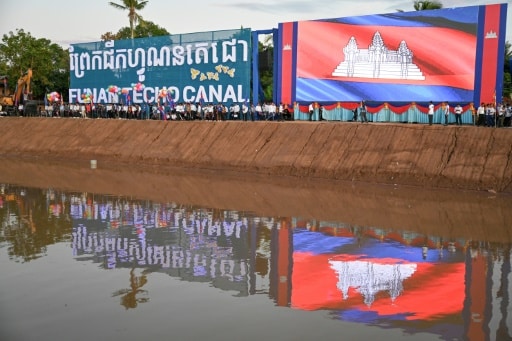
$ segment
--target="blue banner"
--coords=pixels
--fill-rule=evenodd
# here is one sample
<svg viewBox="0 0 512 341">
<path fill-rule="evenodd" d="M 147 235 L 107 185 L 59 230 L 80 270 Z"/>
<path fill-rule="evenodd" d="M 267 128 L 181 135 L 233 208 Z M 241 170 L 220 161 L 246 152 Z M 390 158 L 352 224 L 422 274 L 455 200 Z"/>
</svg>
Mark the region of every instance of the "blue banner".
<svg viewBox="0 0 512 341">
<path fill-rule="evenodd" d="M 125 40 L 105 41 L 77 44 L 71 45 L 69 50 L 70 62 L 70 80 L 69 103 L 112 103 L 129 104 L 175 102 L 231 103 L 236 102 L 243 103 L 250 95 L 251 49 L 251 29 L 238 29 L 234 30 L 215 31 Z"/>
</svg>

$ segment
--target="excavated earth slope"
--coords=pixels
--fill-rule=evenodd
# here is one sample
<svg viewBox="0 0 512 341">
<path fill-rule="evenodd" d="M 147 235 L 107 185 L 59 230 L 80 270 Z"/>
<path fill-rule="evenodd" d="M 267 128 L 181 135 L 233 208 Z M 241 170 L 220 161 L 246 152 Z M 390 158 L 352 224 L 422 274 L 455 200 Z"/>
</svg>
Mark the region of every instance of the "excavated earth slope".
<svg viewBox="0 0 512 341">
<path fill-rule="evenodd" d="M 512 131 L 507 129 L 375 124 L 284 122 L 164 122 L 149 121 L 0 118 L 0 182 L 28 186 L 129 196 L 134 198 L 254 212 L 266 216 L 286 217 L 293 216 L 317 220 L 342 222 L 349 224 L 415 231 L 427 235 L 495 242 L 512 242 L 510 224 L 512 220 L 511 157 Z M 89 162 L 97 159 L 97 169 L 92 169 Z"/>
<path fill-rule="evenodd" d="M 331 122 L 314 123 L 306 122 L 205 122 L 199 121 L 185 122 L 28 118 L 0 118 L 0 155 L 48 159 L 82 160 L 97 159 L 98 163 L 109 162 L 128 163 L 133 166 L 172 167 L 260 174 L 274 176 L 286 176 L 408 185 L 437 188 L 449 188 L 503 192 L 512 192 L 512 130 L 457 126 L 433 126 L 410 124 L 363 124 Z"/>
</svg>

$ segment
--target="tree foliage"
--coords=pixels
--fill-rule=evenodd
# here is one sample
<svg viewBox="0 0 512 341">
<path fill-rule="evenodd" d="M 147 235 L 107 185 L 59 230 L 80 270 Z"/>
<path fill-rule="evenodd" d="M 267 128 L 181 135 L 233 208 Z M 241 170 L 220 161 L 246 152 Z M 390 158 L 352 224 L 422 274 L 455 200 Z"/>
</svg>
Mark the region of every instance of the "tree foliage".
<svg viewBox="0 0 512 341">
<path fill-rule="evenodd" d="M 439 1 L 434 0 L 432 1 L 414 1 L 414 2 L 413 6 L 416 11 L 427 10 L 441 9 L 443 8 L 443 4 Z"/>
<path fill-rule="evenodd" d="M 33 76 L 31 84 L 31 90 L 34 99 L 42 99 L 47 91 L 56 91 L 62 94 L 67 94 L 69 85 L 69 55 L 63 48 L 47 39 L 42 38 L 38 39 L 22 29 L 17 29 L 16 32 L 10 32 L 2 36 L 2 40 L 0 44 L 0 74 L 8 77 L 8 87 L 11 93 L 14 92 L 18 78 L 30 68 L 33 70 Z"/>
<path fill-rule="evenodd" d="M 508 40 L 505 44 L 504 76 L 503 85 L 503 98 L 507 98 L 510 102 L 512 99 L 512 67 L 511 63 L 512 57 L 512 44 Z"/>
<path fill-rule="evenodd" d="M 128 15 L 130 27 L 130 37 L 133 39 L 135 35 L 135 28 L 137 24 L 144 25 L 144 21 L 142 17 L 138 12 L 144 8 L 148 2 L 147 0 L 138 1 L 140 0 L 122 0 L 120 4 L 113 2 L 108 3 L 113 7 L 124 11 L 128 11 Z"/>
<path fill-rule="evenodd" d="M 140 38 L 161 36 L 170 35 L 170 33 L 164 28 L 154 23 L 149 21 L 145 21 L 143 26 L 140 24 L 135 27 L 133 33 L 133 38 Z M 128 39 L 132 38 L 132 33 L 130 27 L 122 27 L 117 33 L 107 32 L 102 35 L 100 39 L 104 41 L 113 40 Z"/>
<path fill-rule="evenodd" d="M 273 35 L 266 35 L 262 43 L 261 41 L 258 42 L 259 60 L 259 71 L 260 81 L 263 92 L 263 96 L 265 101 L 269 101 L 273 99 L 273 91 L 274 69 L 273 57 L 274 57 Z"/>
</svg>

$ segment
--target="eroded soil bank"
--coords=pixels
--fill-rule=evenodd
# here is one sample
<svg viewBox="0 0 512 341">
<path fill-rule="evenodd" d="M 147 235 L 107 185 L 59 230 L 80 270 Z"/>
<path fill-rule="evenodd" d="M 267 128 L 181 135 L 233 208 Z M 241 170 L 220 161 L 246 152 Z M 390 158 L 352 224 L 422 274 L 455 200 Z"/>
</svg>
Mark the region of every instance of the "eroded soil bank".
<svg viewBox="0 0 512 341">
<path fill-rule="evenodd" d="M 200 121 L 186 122 L 29 118 L 0 118 L 0 156 L 37 158 L 47 160 L 86 160 L 95 159 L 101 162 L 118 162 L 147 167 L 173 167 L 258 174 L 272 176 L 291 176 L 300 178 L 342 180 L 419 186 L 424 187 L 491 191 L 512 193 L 512 130 L 465 126 L 432 126 L 412 124 L 366 124 L 331 122 L 208 122 Z"/>
</svg>

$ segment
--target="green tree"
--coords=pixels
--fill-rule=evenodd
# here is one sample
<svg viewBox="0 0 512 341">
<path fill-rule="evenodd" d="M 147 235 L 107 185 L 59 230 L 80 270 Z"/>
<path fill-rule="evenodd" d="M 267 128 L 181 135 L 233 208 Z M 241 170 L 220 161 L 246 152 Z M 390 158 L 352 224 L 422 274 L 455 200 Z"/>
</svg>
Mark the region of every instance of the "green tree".
<svg viewBox="0 0 512 341">
<path fill-rule="evenodd" d="M 413 6 L 416 11 L 427 10 L 441 9 L 443 8 L 443 4 L 439 1 L 434 0 L 432 1 L 414 1 L 414 2 Z"/>
<path fill-rule="evenodd" d="M 147 5 L 148 1 L 146 0 L 141 1 L 137 0 L 121 0 L 121 4 L 113 2 L 108 3 L 115 8 L 125 11 L 128 11 L 128 15 L 130 27 L 131 38 L 134 39 L 135 28 L 138 23 L 143 24 L 145 23 L 142 17 L 138 12 L 144 8 Z"/>
<path fill-rule="evenodd" d="M 507 98 L 509 101 L 512 100 L 512 82 L 511 67 L 510 63 L 512 58 L 512 45 L 508 40 L 505 44 L 504 69 L 503 91 L 502 94 L 503 98 Z"/>
<path fill-rule="evenodd" d="M 115 33 L 115 34 L 110 31 L 101 35 L 100 39 L 103 41 L 118 40 L 117 35 L 117 33 Z"/>
<path fill-rule="evenodd" d="M 42 38 L 38 39 L 22 29 L 17 29 L 16 32 L 11 32 L 3 35 L 0 44 L 0 74 L 8 76 L 8 87 L 11 93 L 14 92 L 18 78 L 30 68 L 33 70 L 33 77 L 31 83 L 32 98 L 42 100 L 47 91 L 57 91 L 62 94 L 67 94 L 69 83 L 69 55 L 63 48 L 47 39 Z"/>
<path fill-rule="evenodd" d="M 130 27 L 124 27 L 120 29 L 117 33 L 107 32 L 101 36 L 101 40 L 106 41 L 111 40 L 115 40 L 135 38 L 140 38 L 162 36 L 171 35 L 166 29 L 153 23 L 149 21 L 145 21 L 143 25 L 140 24 L 135 27 L 133 33 L 133 37 Z"/>
<path fill-rule="evenodd" d="M 273 35 L 269 34 L 270 35 L 265 36 L 264 40 L 258 42 L 259 62 L 259 70 L 260 82 L 263 90 L 263 94 L 265 101 L 272 100 L 273 98 L 273 79 L 274 71 L 273 62 L 274 56 Z"/>
</svg>

